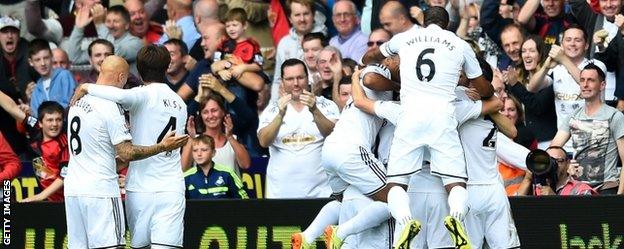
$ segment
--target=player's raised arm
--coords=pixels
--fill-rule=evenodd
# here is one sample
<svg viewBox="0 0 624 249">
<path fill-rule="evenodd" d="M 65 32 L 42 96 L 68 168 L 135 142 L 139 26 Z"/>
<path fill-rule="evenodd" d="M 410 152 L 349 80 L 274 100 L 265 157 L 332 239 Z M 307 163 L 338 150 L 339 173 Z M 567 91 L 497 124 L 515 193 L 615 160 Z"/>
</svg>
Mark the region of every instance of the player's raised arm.
<svg viewBox="0 0 624 249">
<path fill-rule="evenodd" d="M 189 135 L 173 136 L 176 131 L 172 131 L 167 134 L 160 143 L 150 146 L 143 146 L 133 145 L 132 142 L 127 140 L 115 145 L 115 148 L 118 156 L 121 161 L 125 162 L 143 159 L 160 153 L 166 151 L 174 150 L 186 144 Z"/>
<path fill-rule="evenodd" d="M 132 107 L 144 102 L 147 101 L 147 95 L 140 92 L 135 89 L 123 89 L 111 86 L 102 85 L 96 84 L 81 84 L 81 89 L 84 85 L 84 90 L 89 94 L 98 97 L 106 99 L 120 104 L 126 109 L 131 109 Z"/>
</svg>

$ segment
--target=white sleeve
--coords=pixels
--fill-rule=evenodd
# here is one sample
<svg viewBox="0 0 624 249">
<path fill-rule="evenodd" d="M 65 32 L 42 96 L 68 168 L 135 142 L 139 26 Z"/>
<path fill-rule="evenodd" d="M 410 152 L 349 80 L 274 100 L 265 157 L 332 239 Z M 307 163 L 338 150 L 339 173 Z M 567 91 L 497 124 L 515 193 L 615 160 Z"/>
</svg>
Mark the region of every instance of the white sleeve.
<svg viewBox="0 0 624 249">
<path fill-rule="evenodd" d="M 87 85 L 87 90 L 89 94 L 98 97 L 112 101 L 120 104 L 127 110 L 133 109 L 137 106 L 147 101 L 147 95 L 140 92 L 140 87 L 129 89 L 121 89 L 116 87 L 103 85 L 93 84 Z"/>
<path fill-rule="evenodd" d="M 465 73 L 468 79 L 474 79 L 482 75 L 482 71 L 479 63 L 474 52 L 470 46 L 465 41 L 461 41 L 464 46 L 462 46 L 463 48 L 464 65 L 463 65 Z"/>
<path fill-rule="evenodd" d="M 480 116 L 482 109 L 482 103 L 480 100 L 476 101 L 468 100 L 462 100 L 455 103 L 455 115 L 457 122 L 458 120 L 458 125 L 461 125 L 467 121 L 476 118 Z"/>
<path fill-rule="evenodd" d="M 396 126 L 398 121 L 401 114 L 401 109 L 399 104 L 395 102 L 391 101 L 375 101 L 374 104 L 374 109 L 375 113 L 378 117 L 383 118 L 387 120 L 391 123 Z"/>
<path fill-rule="evenodd" d="M 129 129 L 126 125 L 125 119 L 123 115 L 123 110 L 116 104 L 111 104 L 111 110 L 105 116 L 106 128 L 109 134 L 112 144 L 116 145 L 122 142 L 132 140 Z"/>
<path fill-rule="evenodd" d="M 335 121 L 339 119 L 340 113 L 340 112 L 337 105 L 332 101 L 326 99 L 322 97 L 317 97 L 317 106 L 321 112 L 326 118 L 335 122 Z"/>
<path fill-rule="evenodd" d="M 389 69 L 385 66 L 382 64 L 375 63 L 373 64 L 367 65 L 361 72 L 360 76 L 360 80 L 362 80 L 366 74 L 371 73 L 376 73 L 388 79 L 391 79 L 391 73 Z"/>
<path fill-rule="evenodd" d="M 277 115 L 279 111 L 277 104 L 278 103 L 274 101 L 269 104 L 262 113 L 259 118 L 259 123 L 257 131 L 267 126 Z"/>
<path fill-rule="evenodd" d="M 403 33 L 401 33 L 394 36 L 388 41 L 382 44 L 379 48 L 381 52 L 385 57 L 389 57 L 398 54 L 401 44 L 403 44 L 404 37 Z"/>
<path fill-rule="evenodd" d="M 498 133 L 497 138 L 497 145 L 496 152 L 498 160 L 502 162 L 507 165 L 523 170 L 527 170 L 526 162 L 526 158 L 530 151 L 526 148 L 516 143 L 502 133 Z"/>
</svg>

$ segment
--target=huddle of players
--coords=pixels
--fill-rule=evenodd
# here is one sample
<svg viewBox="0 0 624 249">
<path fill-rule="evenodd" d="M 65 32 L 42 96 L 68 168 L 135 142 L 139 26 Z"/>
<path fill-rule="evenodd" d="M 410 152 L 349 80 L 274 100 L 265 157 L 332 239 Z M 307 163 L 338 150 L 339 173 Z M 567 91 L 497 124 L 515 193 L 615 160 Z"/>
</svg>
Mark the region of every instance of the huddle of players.
<svg viewBox="0 0 624 249">
<path fill-rule="evenodd" d="M 516 133 L 513 123 L 498 113 L 503 104 L 493 93 L 491 67 L 483 60 L 478 60 L 470 46 L 452 32 L 444 30 L 449 20 L 448 14 L 443 8 L 433 7 L 424 12 L 424 29 L 417 26 L 396 36 L 375 50 L 368 51 L 362 60 L 369 65 L 353 74 L 352 83 L 353 93 L 331 135 L 327 137 L 323 148 L 322 163 L 335 196 L 344 196 L 345 202 L 333 201 L 327 204 L 307 229 L 292 236 L 292 248 L 313 248 L 315 239 L 320 236 L 323 226 L 327 248 L 378 248 L 381 241 L 398 248 L 482 248 L 485 239 L 490 248 L 508 248 L 513 246 L 509 232 L 510 220 L 509 204 L 497 170 L 496 147 L 500 130 L 505 136 L 514 137 Z M 394 218 L 396 225 L 389 239 L 372 236 L 368 238 L 357 235 L 369 229 L 377 228 L 390 218 Z M 351 212 L 351 219 L 343 219 L 344 208 L 354 208 L 346 203 L 354 195 L 363 195 L 372 199 L 367 206 Z M 410 188 L 417 187 L 420 191 L 433 194 L 424 199 L 410 199 L 406 191 L 409 182 Z M 390 148 L 377 147 L 378 158 L 372 153 L 378 133 L 381 140 L 392 140 Z M 391 101 L 392 92 L 400 87 L 400 104 Z M 442 226 L 447 229 L 451 236 L 443 236 Z M 383 167 L 384 157 L 388 159 L 387 169 Z M 383 132 L 393 126 L 394 132 Z M 415 217 L 426 223 L 423 227 Z M 393 124 L 382 128 L 385 122 Z M 462 223 L 469 229 L 465 232 Z"/>
<path fill-rule="evenodd" d="M 95 84 L 82 84 L 76 91 L 68 115 L 68 142 L 71 152 L 65 183 L 65 201 L 68 236 L 68 248 L 125 248 L 125 230 L 124 211 L 121 202 L 117 170 L 130 164 L 126 180 L 126 211 L 132 237 L 131 246 L 135 248 L 182 248 L 183 232 L 183 219 L 185 207 L 184 182 L 181 169 L 179 148 L 186 143 L 188 136 L 184 134 L 187 107 L 179 96 L 164 83 L 166 70 L 170 61 L 170 55 L 164 47 L 149 45 L 142 48 L 137 55 L 137 68 L 146 86 L 123 90 L 127 79 L 129 66 L 123 58 L 116 56 L 108 56 L 101 65 L 101 72 Z M 126 123 L 123 111 L 129 111 L 130 123 Z"/>
</svg>

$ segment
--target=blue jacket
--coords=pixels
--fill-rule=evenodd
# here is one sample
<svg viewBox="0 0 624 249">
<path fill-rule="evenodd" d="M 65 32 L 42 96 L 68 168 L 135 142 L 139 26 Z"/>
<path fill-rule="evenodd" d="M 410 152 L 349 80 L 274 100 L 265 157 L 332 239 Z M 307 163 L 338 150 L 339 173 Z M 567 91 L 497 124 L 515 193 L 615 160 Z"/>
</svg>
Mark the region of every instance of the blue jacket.
<svg viewBox="0 0 624 249">
<path fill-rule="evenodd" d="M 186 198 L 189 199 L 248 199 L 248 195 L 243 188 L 242 182 L 238 176 L 231 170 L 223 166 L 213 162 L 213 167 L 209 170 L 208 175 L 204 175 L 203 171 L 198 165 L 185 174 Z"/>
<path fill-rule="evenodd" d="M 56 101 L 64 107 L 68 107 L 70 101 L 75 89 L 76 85 L 74 77 L 68 70 L 56 68 L 52 72 L 49 93 L 47 96 L 43 84 L 43 78 L 41 78 L 36 82 L 36 86 L 32 94 L 30 103 L 31 111 L 31 116 L 38 117 L 38 109 L 41 103 L 45 101 Z"/>
</svg>

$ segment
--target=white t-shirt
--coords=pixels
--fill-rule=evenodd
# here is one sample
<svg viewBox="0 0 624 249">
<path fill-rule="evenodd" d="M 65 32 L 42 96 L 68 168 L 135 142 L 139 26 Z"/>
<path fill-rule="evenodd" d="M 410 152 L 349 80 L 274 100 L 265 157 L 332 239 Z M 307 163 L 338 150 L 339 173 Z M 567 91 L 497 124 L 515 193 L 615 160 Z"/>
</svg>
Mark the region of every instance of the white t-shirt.
<svg viewBox="0 0 624 249">
<path fill-rule="evenodd" d="M 616 85 L 616 81 L 615 72 L 611 71 L 606 72 L 606 85 L 604 94 L 605 100 L 615 100 L 616 98 L 614 95 Z M 616 36 L 619 29 L 615 24 L 609 21 L 603 15 L 603 28 L 608 31 L 608 35 L 606 39 L 607 44 Z"/>
<path fill-rule="evenodd" d="M 175 130 L 176 135 L 183 135 L 187 116 L 187 109 L 183 100 L 164 83 L 152 83 L 147 85 L 126 90 L 112 87 L 97 85 L 88 86 L 89 94 L 111 100 L 121 104 L 130 114 L 131 132 L 134 144 L 144 146 L 150 146 L 158 143 L 166 133 Z M 179 148 L 170 152 L 165 152 L 140 160 L 130 162 L 126 183 L 126 190 L 136 192 L 175 192 L 184 193 L 184 180 L 181 168 Z"/>
<path fill-rule="evenodd" d="M 236 160 L 236 156 L 233 148 L 230 142 L 226 140 L 225 144 L 220 148 L 216 148 L 216 152 L 212 160 L 216 163 L 226 167 L 230 169 L 234 172 L 240 177 L 240 171 L 239 166 Z"/>
<path fill-rule="evenodd" d="M 442 29 L 433 24 L 423 29 L 412 29 L 396 35 L 389 41 L 381 45 L 380 50 L 385 57 L 398 54 L 401 58 L 400 68 L 401 86 L 401 101 L 405 111 L 413 112 L 436 107 L 447 108 L 449 103 L 455 99 L 454 93 L 461 71 L 465 71 L 468 78 L 473 79 L 483 74 L 473 51 L 467 43 L 453 33 Z"/>
<path fill-rule="evenodd" d="M 305 106 L 299 113 L 290 103 L 287 108 L 277 135 L 270 145 L 269 150 L 271 156 L 268 163 L 266 175 L 266 198 L 308 198 L 327 197 L 332 193 L 326 175 L 321 165 L 321 149 L 325 139 L 314 122 L 312 114 Z M 316 97 L 316 106 L 328 120 L 336 120 L 339 115 L 339 110 L 335 103 L 322 97 Z M 277 102 L 273 100 L 260 117 L 258 131 L 267 126 L 275 118 L 279 111 Z"/>
<path fill-rule="evenodd" d="M 120 191 L 115 159 L 116 151 L 114 146 L 124 141 L 128 141 L 132 139 L 123 115 L 123 111 L 120 106 L 113 102 L 92 96 L 85 96 L 69 109 L 68 116 L 69 122 L 67 132 L 68 141 L 70 152 L 67 174 L 64 180 L 64 196 L 112 197 L 120 197 Z"/>
</svg>

